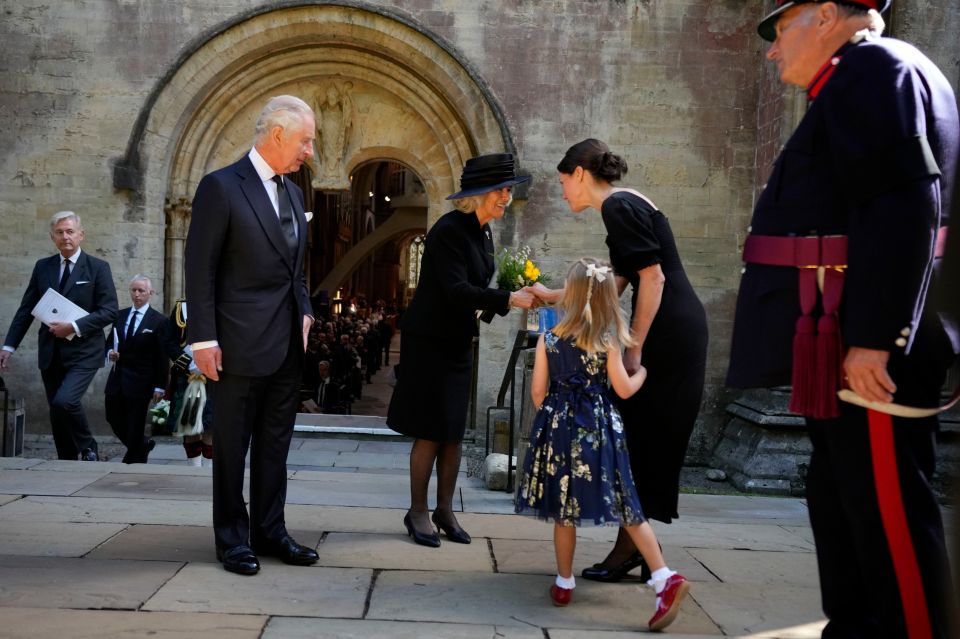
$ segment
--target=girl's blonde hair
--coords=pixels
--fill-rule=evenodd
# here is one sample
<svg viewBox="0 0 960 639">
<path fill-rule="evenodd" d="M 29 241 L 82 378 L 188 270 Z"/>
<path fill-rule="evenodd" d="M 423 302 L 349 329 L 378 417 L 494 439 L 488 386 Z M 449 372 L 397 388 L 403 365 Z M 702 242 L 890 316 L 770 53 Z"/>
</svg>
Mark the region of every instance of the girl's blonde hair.
<svg viewBox="0 0 960 639">
<path fill-rule="evenodd" d="M 583 258 L 573 263 L 567 274 L 563 297 L 560 304 L 565 316 L 551 331 L 561 338 L 574 338 L 576 346 L 588 352 L 603 352 L 614 343 L 610 328 L 615 326 L 615 335 L 621 346 L 628 347 L 635 344 L 628 325 L 628 321 L 620 305 L 614 273 L 608 262 L 594 258 Z"/>
</svg>

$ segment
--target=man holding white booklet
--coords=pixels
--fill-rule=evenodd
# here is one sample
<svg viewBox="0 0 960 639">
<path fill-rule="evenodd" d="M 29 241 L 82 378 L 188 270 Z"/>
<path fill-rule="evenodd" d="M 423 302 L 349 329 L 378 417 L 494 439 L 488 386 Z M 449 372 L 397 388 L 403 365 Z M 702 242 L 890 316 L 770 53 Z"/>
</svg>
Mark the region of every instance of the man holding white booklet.
<svg viewBox="0 0 960 639">
<path fill-rule="evenodd" d="M 12 353 L 18 348 L 36 314 L 44 323 L 38 332 L 38 362 L 50 409 L 51 425 L 59 459 L 94 461 L 99 460 L 97 442 L 93 437 L 81 403 L 82 398 L 98 369 L 104 365 L 103 347 L 105 326 L 115 323 L 118 310 L 117 296 L 109 264 L 80 250 L 84 234 L 80 216 L 70 211 L 55 213 L 50 222 L 50 235 L 59 253 L 37 261 L 20 305 L 12 321 L 0 354 L 0 370 L 6 370 Z M 56 316 L 64 317 L 66 321 L 51 319 Z"/>
</svg>

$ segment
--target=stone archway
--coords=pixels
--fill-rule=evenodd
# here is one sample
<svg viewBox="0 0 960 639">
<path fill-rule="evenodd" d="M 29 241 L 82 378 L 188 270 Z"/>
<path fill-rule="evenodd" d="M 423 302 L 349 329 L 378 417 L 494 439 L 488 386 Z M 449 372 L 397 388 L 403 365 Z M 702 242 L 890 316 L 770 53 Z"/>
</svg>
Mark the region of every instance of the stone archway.
<svg viewBox="0 0 960 639">
<path fill-rule="evenodd" d="M 167 262 L 164 286 L 167 305 L 183 293 L 182 252 L 184 213 L 202 175 L 236 160 L 250 148 L 254 119 L 268 97 L 287 92 L 304 98 L 322 111 L 341 100 L 338 117 L 349 122 L 342 138 L 319 148 L 321 162 L 313 173 L 330 177 L 329 163 L 340 161 L 339 174 L 348 174 L 351 168 L 372 158 L 391 157 L 413 167 L 422 180 L 427 195 L 429 224 L 447 210 L 442 199 L 454 190 L 465 159 L 478 153 L 513 148 L 501 109 L 466 61 L 448 44 L 402 17 L 359 2 L 310 3 L 243 16 L 196 46 L 154 94 L 141 127 L 130 142 L 128 154 L 115 168 L 116 186 L 134 188 L 146 212 L 165 210 Z M 322 106 L 332 87 L 336 95 Z"/>
</svg>

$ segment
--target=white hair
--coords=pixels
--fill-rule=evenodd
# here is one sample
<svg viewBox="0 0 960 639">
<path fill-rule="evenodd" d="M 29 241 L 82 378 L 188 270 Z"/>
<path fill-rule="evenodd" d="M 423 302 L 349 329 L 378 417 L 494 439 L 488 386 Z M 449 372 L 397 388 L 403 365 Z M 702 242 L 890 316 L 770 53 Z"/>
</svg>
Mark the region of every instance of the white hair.
<svg viewBox="0 0 960 639">
<path fill-rule="evenodd" d="M 129 283 L 132 284 L 136 281 L 145 281 L 150 289 L 153 289 L 152 282 L 151 278 L 146 275 L 138 273 L 131 278 Z"/>
<path fill-rule="evenodd" d="M 301 99 L 290 95 L 283 95 L 270 98 L 258 117 L 255 127 L 255 142 L 261 141 L 273 128 L 280 126 L 286 134 L 293 128 L 301 124 L 307 115 L 313 118 L 313 111 L 309 105 Z"/>
<path fill-rule="evenodd" d="M 72 211 L 60 211 L 53 215 L 50 220 L 50 229 L 52 233 L 55 226 L 61 221 L 67 219 L 71 219 L 75 221 L 78 230 L 83 230 L 81 219 L 79 215 Z"/>
</svg>

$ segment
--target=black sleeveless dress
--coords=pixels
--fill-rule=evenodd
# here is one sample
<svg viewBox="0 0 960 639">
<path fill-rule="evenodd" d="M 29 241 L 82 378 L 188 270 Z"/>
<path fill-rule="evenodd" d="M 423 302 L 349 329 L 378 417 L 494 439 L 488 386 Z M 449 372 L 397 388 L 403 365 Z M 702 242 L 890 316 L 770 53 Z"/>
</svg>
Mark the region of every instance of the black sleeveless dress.
<svg viewBox="0 0 960 639">
<path fill-rule="evenodd" d="M 648 378 L 639 391 L 627 400 L 616 400 L 624 421 L 632 470 L 643 512 L 646 517 L 669 523 L 678 513 L 679 478 L 691 434 L 701 405 L 704 383 L 708 335 L 705 311 L 685 274 L 667 218 L 644 199 L 632 193 L 620 191 L 613 194 L 603 202 L 601 212 L 606 229 L 610 260 L 617 274 L 627 278 L 633 289 L 631 312 L 635 311 L 639 282 L 638 271 L 659 263 L 665 277 L 662 300 L 642 349 L 642 363 L 648 370 Z"/>
</svg>

